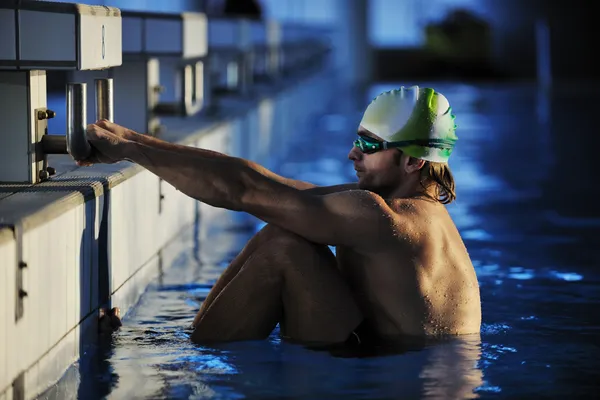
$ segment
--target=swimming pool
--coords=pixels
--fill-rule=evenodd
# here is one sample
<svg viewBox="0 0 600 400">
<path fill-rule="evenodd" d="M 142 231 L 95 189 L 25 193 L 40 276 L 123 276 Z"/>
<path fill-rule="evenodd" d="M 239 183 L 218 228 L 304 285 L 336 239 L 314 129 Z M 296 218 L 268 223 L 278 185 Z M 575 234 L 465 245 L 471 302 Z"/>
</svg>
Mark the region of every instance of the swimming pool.
<svg viewBox="0 0 600 400">
<path fill-rule="evenodd" d="M 190 344 L 188 328 L 201 302 L 224 267 L 256 229 L 239 229 L 224 222 L 198 240 L 198 230 L 191 230 L 183 239 L 189 243 L 188 250 L 178 255 L 173 266 L 150 286 L 136 307 L 125 317 L 120 331 L 100 343 L 91 357 L 84 356 L 43 398 L 180 399 L 215 398 L 325 398 L 387 399 L 480 398 L 487 399 L 592 397 L 600 377 L 600 351 L 596 342 L 600 331 L 600 297 L 599 246 L 600 210 L 594 204 L 599 191 L 593 166 L 598 146 L 594 113 L 600 103 L 589 86 L 566 88 L 550 99 L 529 85 L 466 85 L 446 83 L 434 86 L 448 97 L 457 116 L 459 142 L 451 163 L 457 183 L 458 202 L 449 206 L 474 261 L 481 288 L 483 323 L 480 338 L 467 338 L 409 350 L 365 357 L 314 351 L 278 340 L 276 332 L 266 341 L 235 343 L 209 347 Z M 344 159 L 351 144 L 362 106 L 376 93 L 396 85 L 371 86 L 367 94 L 329 109 L 299 136 L 299 145 L 278 172 L 323 185 L 353 180 L 352 164 Z M 301 141 L 310 141 L 311 146 L 301 146 Z"/>
</svg>

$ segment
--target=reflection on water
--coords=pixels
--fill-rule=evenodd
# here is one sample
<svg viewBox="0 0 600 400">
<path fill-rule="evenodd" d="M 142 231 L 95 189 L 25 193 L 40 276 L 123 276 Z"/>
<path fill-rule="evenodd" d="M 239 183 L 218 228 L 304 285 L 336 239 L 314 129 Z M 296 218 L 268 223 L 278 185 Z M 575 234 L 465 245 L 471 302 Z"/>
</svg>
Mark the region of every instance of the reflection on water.
<svg viewBox="0 0 600 400">
<path fill-rule="evenodd" d="M 413 348 L 367 354 L 311 350 L 279 340 L 276 331 L 267 341 L 226 344 L 213 347 L 191 345 L 187 328 L 215 279 L 237 248 L 209 257 L 214 261 L 200 265 L 191 253 L 180 256 L 175 266 L 146 292 L 137 307 L 127 315 L 122 328 L 92 364 L 95 368 L 71 371 L 77 378 L 63 380 L 53 393 L 68 393 L 70 385 L 80 392 L 79 398 L 92 399 L 103 394 L 112 399 L 287 398 L 445 399 L 452 398 L 565 398 L 592 397 L 600 371 L 600 352 L 596 343 L 600 330 L 600 275 L 596 266 L 600 263 L 599 236 L 595 234 L 600 220 L 600 211 L 590 200 L 598 197 L 593 168 L 585 168 L 585 162 L 593 159 L 597 138 L 593 136 L 595 112 L 600 102 L 590 91 L 574 90 L 543 99 L 535 89 L 527 86 L 502 86 L 434 85 L 451 100 L 457 118 L 459 142 L 451 163 L 457 183 L 458 201 L 449 207 L 473 259 L 481 288 L 483 323 L 480 337 L 460 339 Z M 299 143 L 279 172 L 298 179 L 312 180 L 319 184 L 333 184 L 355 179 L 351 164 L 344 161 L 355 134 L 356 100 L 351 107 L 331 110 L 319 124 L 323 131 L 310 136 L 298 135 Z M 376 93 L 395 86 L 385 85 L 372 88 L 362 106 Z M 225 235 L 212 235 L 223 242 Z"/>
<path fill-rule="evenodd" d="M 190 256 L 186 262 L 176 266 L 164 278 L 170 283 L 154 284 L 144 296 L 134 311 L 128 315 L 121 330 L 114 336 L 110 352 L 105 353 L 109 362 L 96 371 L 83 373 L 105 382 L 104 386 L 90 386 L 93 390 L 87 391 L 80 386 L 79 398 L 97 398 L 102 393 L 113 399 L 142 398 L 196 399 L 203 398 L 328 398 L 344 395 L 354 398 L 475 398 L 477 387 L 487 391 L 480 366 L 482 346 L 479 335 L 446 341 L 430 345 L 384 348 L 362 353 L 351 353 L 342 349 L 312 350 L 279 340 L 277 328 L 267 341 L 258 341 L 201 346 L 190 343 L 188 326 L 192 317 L 206 294 L 203 282 L 187 285 L 176 283 L 178 276 L 185 275 L 185 270 L 197 267 Z M 502 350 L 493 348 L 489 354 Z"/>
</svg>

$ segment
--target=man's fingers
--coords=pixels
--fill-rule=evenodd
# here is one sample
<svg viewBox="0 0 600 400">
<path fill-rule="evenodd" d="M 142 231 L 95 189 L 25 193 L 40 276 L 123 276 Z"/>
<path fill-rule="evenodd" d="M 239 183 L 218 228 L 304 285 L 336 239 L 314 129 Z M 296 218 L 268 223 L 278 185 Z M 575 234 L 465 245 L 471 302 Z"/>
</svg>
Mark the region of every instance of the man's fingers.
<svg viewBox="0 0 600 400">
<path fill-rule="evenodd" d="M 109 121 L 105 119 L 103 119 L 96 122 L 96 125 L 100 127 L 117 136 L 125 138 L 134 133 L 135 132 L 131 130 L 113 122 Z"/>
<path fill-rule="evenodd" d="M 102 119 L 98 121 L 95 124 L 107 130 L 112 131 L 114 127 L 115 124 L 106 119 Z"/>
<path fill-rule="evenodd" d="M 87 138 L 89 141 L 102 140 L 109 140 L 114 137 L 114 134 L 108 130 L 96 124 L 90 124 L 87 128 Z"/>
<path fill-rule="evenodd" d="M 86 129 L 86 136 L 88 140 L 94 140 L 98 139 L 98 129 L 102 129 L 101 128 L 94 124 L 89 124 Z"/>
<path fill-rule="evenodd" d="M 106 126 L 111 123 L 107 121 L 98 121 L 98 124 L 91 124 L 86 127 L 86 139 L 92 147 L 92 154 L 84 160 L 75 160 L 76 164 L 81 167 L 91 166 L 97 163 L 112 163 L 116 162 L 116 159 L 112 159 L 108 154 L 110 154 L 114 151 L 113 147 L 118 145 L 122 140 L 119 136 L 111 132 L 99 124 Z"/>
<path fill-rule="evenodd" d="M 98 121 L 97 120 L 96 125 L 104 129 L 109 132 L 122 137 L 122 133 L 127 129 L 117 124 L 105 119 L 102 119 Z"/>
</svg>

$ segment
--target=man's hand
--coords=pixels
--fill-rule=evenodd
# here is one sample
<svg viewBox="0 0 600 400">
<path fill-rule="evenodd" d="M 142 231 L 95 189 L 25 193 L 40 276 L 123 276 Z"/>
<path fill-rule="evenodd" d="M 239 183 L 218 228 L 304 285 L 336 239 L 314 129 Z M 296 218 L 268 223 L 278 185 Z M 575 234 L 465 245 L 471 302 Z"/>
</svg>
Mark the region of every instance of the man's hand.
<svg viewBox="0 0 600 400">
<path fill-rule="evenodd" d="M 104 119 L 103 119 L 96 122 L 96 125 L 123 139 L 132 141 L 136 141 L 138 136 L 140 136 L 140 134 L 132 130 Z"/>
<path fill-rule="evenodd" d="M 121 161 L 126 158 L 126 152 L 127 144 L 133 142 L 135 132 L 123 127 L 105 120 L 101 120 L 94 124 L 88 125 L 86 132 L 86 137 L 92 148 L 92 154 L 88 159 L 80 161 L 76 161 L 77 165 L 82 166 L 89 166 L 95 163 L 113 163 Z"/>
</svg>

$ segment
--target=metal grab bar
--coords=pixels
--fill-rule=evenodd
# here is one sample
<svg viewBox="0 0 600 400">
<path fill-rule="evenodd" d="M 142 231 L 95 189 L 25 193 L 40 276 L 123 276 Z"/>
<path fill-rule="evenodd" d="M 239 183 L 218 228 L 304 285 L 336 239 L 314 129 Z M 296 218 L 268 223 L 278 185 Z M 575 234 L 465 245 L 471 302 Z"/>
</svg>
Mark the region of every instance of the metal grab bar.
<svg viewBox="0 0 600 400">
<path fill-rule="evenodd" d="M 180 70 L 183 77 L 181 81 L 182 87 L 182 99 L 175 102 L 159 102 L 154 108 L 154 112 L 158 115 L 177 115 L 190 116 L 195 114 L 201 110 L 204 104 L 204 65 L 203 61 L 197 61 L 192 64 L 187 64 Z"/>
<path fill-rule="evenodd" d="M 113 81 L 113 79 L 95 79 L 96 101 L 96 121 L 103 119 L 114 122 Z"/>
<path fill-rule="evenodd" d="M 87 103 L 86 99 L 87 91 L 87 83 L 71 83 L 67 85 L 66 95 L 67 121 L 67 130 L 66 135 L 44 135 L 41 140 L 42 146 L 42 152 L 46 154 L 69 154 L 76 160 L 83 160 L 89 157 L 92 152 L 91 146 L 87 140 L 86 134 L 87 124 L 86 111 L 87 113 Z M 105 119 L 114 122 L 113 84 L 113 79 L 95 79 L 96 99 L 96 120 Z"/>
<path fill-rule="evenodd" d="M 45 134 L 41 139 L 42 151 L 45 154 L 68 154 L 67 149 L 66 135 L 49 135 Z"/>
<path fill-rule="evenodd" d="M 90 156 L 92 149 L 86 137 L 87 117 L 86 119 L 87 106 L 86 102 L 87 84 L 83 83 L 71 83 L 67 85 L 67 123 L 66 142 L 67 152 L 76 160 L 84 160 Z"/>
</svg>

